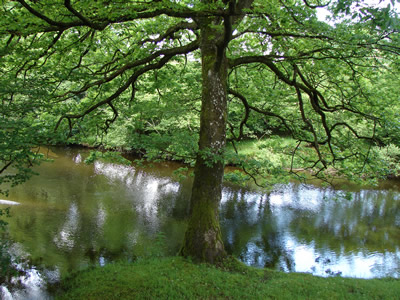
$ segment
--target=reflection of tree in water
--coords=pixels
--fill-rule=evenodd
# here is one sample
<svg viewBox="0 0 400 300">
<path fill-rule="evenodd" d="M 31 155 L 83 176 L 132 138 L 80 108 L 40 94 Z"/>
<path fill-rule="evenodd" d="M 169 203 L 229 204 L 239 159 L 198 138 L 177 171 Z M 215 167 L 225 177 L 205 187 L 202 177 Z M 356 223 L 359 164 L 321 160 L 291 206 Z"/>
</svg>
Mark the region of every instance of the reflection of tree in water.
<svg viewBox="0 0 400 300">
<path fill-rule="evenodd" d="M 391 191 L 365 190 L 355 193 L 350 193 L 306 187 L 291 189 L 262 196 L 242 189 L 226 188 L 221 208 L 221 223 L 227 251 L 236 256 L 249 265 L 275 268 L 287 271 L 311 271 L 314 265 L 318 272 L 325 274 L 325 270 L 334 267 L 335 272 L 339 265 L 335 267 L 334 263 L 345 263 L 344 269 L 348 269 L 351 264 L 357 264 L 364 260 L 379 274 L 393 273 L 394 266 L 399 266 L 398 249 L 398 237 L 400 233 L 400 209 L 399 193 Z M 307 254 L 307 259 L 303 261 L 302 253 Z M 316 262 L 319 257 L 322 263 Z M 379 267 L 386 271 L 378 271 Z"/>
<path fill-rule="evenodd" d="M 352 193 L 352 197 L 350 200 L 339 197 L 328 199 L 321 201 L 320 210 L 316 213 L 307 213 L 307 211 L 298 214 L 293 220 L 290 225 L 290 229 L 298 238 L 306 243 L 315 243 L 315 247 L 321 249 L 327 248 L 340 250 L 346 252 L 357 251 L 361 248 L 373 252 L 396 251 L 398 248 L 398 238 L 400 235 L 400 224 L 396 225 L 399 219 L 400 205 L 397 192 L 389 191 L 383 191 L 365 190 L 357 193 Z"/>
<path fill-rule="evenodd" d="M 260 219 L 262 226 L 262 244 L 263 250 L 265 254 L 265 260 L 263 267 L 278 269 L 286 271 L 294 271 L 295 263 L 290 250 L 286 248 L 285 243 L 284 236 L 282 232 L 282 228 L 279 228 L 279 220 L 278 222 L 279 215 L 273 212 L 273 208 L 270 201 L 270 194 L 267 194 L 264 202 L 263 215 Z M 261 208 L 261 201 L 260 206 Z"/>
<path fill-rule="evenodd" d="M 245 194 L 242 190 L 224 189 L 224 196 L 227 200 L 222 203 L 220 211 L 221 226 L 224 239 L 225 248 L 227 252 L 240 257 L 242 251 L 246 246 L 251 238 L 253 237 L 255 224 L 252 222 L 251 213 L 254 207 L 254 202 L 245 201 L 244 194 Z"/>
<path fill-rule="evenodd" d="M 123 244 L 122 248 L 116 249 L 113 250 L 103 246 L 99 248 L 97 248 L 92 246 L 88 246 L 88 248 L 83 249 L 83 257 L 87 259 L 89 263 L 89 264 L 93 265 L 98 264 L 103 265 L 108 262 L 117 261 L 118 259 L 130 257 L 133 261 L 136 257 L 131 255 L 128 256 L 129 249 L 124 245 Z"/>
<path fill-rule="evenodd" d="M 276 219 L 277 217 L 272 211 L 270 203 L 267 195 L 259 195 L 252 201 L 248 201 L 248 195 L 243 191 L 237 191 L 231 190 L 227 196 L 228 200 L 223 205 L 221 209 L 221 222 L 225 239 L 225 245 L 228 252 L 236 256 L 247 264 L 257 266 L 261 266 L 275 268 L 280 268 L 287 271 L 292 271 L 294 267 L 294 261 L 290 252 L 285 246 L 283 236 Z"/>
<path fill-rule="evenodd" d="M 263 250 L 265 254 L 265 261 L 263 266 L 267 268 L 281 269 L 287 271 L 294 271 L 294 261 L 289 251 L 285 247 L 284 242 L 282 238 L 282 234 L 272 229 L 268 229 L 267 232 L 263 233 L 262 238 L 262 244 Z"/>
</svg>

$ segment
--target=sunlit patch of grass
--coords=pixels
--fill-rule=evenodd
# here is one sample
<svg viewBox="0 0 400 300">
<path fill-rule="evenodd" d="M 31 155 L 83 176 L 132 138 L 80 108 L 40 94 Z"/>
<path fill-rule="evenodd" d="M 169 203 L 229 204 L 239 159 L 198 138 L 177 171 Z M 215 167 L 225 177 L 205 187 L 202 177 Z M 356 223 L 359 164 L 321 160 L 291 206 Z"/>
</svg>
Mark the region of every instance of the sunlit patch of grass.
<svg viewBox="0 0 400 300">
<path fill-rule="evenodd" d="M 250 268 L 231 258 L 218 266 L 213 266 L 205 264 L 195 264 L 180 257 L 171 257 L 167 258 L 146 259 L 131 263 L 116 263 L 83 271 L 63 280 L 62 289 L 55 299 L 397 299 L 400 292 L 400 282 L 396 279 L 376 279 L 372 280 L 352 279 L 336 277 L 332 278 L 325 278 L 315 277 L 309 274 L 293 273 L 284 273 L 271 270 Z"/>
<path fill-rule="evenodd" d="M 292 155 L 293 151 L 296 147 L 296 141 L 286 137 L 272 136 L 268 138 L 245 140 L 236 143 L 234 148 L 232 144 L 228 144 L 225 154 L 225 161 L 228 166 L 239 167 L 242 171 L 227 168 L 225 171 L 225 181 L 239 185 L 254 188 L 262 187 L 267 189 L 278 183 L 286 183 L 289 179 L 289 171 L 292 167 L 297 168 L 297 162 L 292 160 Z"/>
<path fill-rule="evenodd" d="M 296 146 L 296 141 L 290 138 L 275 136 L 271 136 L 273 137 L 262 139 L 258 139 L 244 140 L 239 142 L 235 144 L 238 154 L 249 159 L 253 159 L 266 160 L 273 164 L 278 164 L 283 167 L 290 167 L 290 162 L 291 154 L 293 150 Z M 227 149 L 228 152 L 233 152 L 234 150 L 232 144 L 228 144 Z"/>
</svg>

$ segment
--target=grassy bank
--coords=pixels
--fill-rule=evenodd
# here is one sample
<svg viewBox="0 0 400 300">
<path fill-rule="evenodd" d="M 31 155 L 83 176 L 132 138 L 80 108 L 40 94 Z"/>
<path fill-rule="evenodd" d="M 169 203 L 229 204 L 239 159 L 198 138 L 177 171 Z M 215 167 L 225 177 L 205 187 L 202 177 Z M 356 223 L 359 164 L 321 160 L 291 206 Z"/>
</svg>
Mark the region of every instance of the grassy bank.
<svg viewBox="0 0 400 300">
<path fill-rule="evenodd" d="M 342 278 L 325 278 L 315 277 L 309 274 L 293 273 L 284 273 L 266 269 L 258 269 L 247 267 L 233 259 L 229 259 L 222 265 L 218 267 L 201 264 L 194 264 L 180 257 L 165 258 L 140 260 L 134 263 L 116 263 L 83 271 L 63 280 L 61 287 L 56 299 L 399 299 L 400 291 L 400 281 L 395 279 L 379 279 L 369 280 Z"/>
</svg>

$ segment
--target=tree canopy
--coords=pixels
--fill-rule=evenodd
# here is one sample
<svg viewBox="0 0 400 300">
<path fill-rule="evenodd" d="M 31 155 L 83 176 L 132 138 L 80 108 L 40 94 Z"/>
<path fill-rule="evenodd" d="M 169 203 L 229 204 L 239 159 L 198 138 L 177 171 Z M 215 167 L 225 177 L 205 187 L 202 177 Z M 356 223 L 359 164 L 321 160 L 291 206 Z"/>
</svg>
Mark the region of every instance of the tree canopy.
<svg viewBox="0 0 400 300">
<path fill-rule="evenodd" d="M 301 176 L 300 167 L 325 180 L 332 175 L 366 178 L 387 175 L 387 160 L 378 161 L 379 147 L 393 145 L 397 155 L 399 120 L 398 110 L 399 62 L 399 20 L 393 8 L 394 1 L 378 6 L 365 1 L 277 0 L 196 0 L 110 1 L 2 0 L 1 5 L 0 36 L 0 98 L 0 140 L 1 182 L 18 183 L 31 174 L 28 167 L 40 159 L 34 147 L 38 145 L 74 140 L 81 143 L 91 137 L 101 137 L 97 142 L 102 143 L 105 132 L 132 149 L 146 149 L 146 154 L 173 156 L 196 161 L 191 207 L 191 216 L 181 254 L 212 262 L 225 255 L 218 226 L 218 212 L 224 163 L 229 160 L 240 166 L 255 180 L 261 175 L 270 181 L 285 172 Z M 266 157 L 254 162 L 225 150 L 227 141 L 233 143 L 249 137 L 267 137 L 273 134 L 289 136 L 294 142 L 283 150 L 288 155 L 278 163 Z M 320 20 L 317 15 L 321 8 L 331 13 L 330 22 Z M 5 173 L 14 165 L 20 172 Z"/>
</svg>

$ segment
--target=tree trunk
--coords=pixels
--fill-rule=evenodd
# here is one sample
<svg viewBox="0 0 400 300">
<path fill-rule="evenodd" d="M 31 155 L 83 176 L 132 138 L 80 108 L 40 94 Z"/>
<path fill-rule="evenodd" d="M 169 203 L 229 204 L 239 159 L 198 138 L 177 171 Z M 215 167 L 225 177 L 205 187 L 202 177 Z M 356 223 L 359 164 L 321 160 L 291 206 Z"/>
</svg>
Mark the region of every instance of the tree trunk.
<svg viewBox="0 0 400 300">
<path fill-rule="evenodd" d="M 191 213 L 181 252 L 182 256 L 191 256 L 194 260 L 214 263 L 220 260 L 226 255 L 221 235 L 218 212 L 221 197 L 224 168 L 224 164 L 222 156 L 226 141 L 227 97 L 227 66 L 225 54 L 225 49 L 218 51 L 217 41 L 223 38 L 223 33 L 212 27 L 210 21 L 206 26 L 202 26 L 201 52 L 202 60 L 202 102 L 200 126 L 199 153 L 197 157 L 195 168 L 195 174 L 191 198 Z"/>
</svg>

